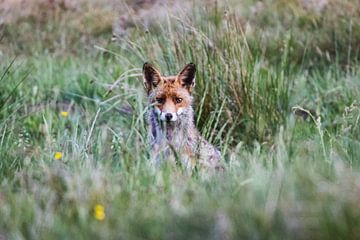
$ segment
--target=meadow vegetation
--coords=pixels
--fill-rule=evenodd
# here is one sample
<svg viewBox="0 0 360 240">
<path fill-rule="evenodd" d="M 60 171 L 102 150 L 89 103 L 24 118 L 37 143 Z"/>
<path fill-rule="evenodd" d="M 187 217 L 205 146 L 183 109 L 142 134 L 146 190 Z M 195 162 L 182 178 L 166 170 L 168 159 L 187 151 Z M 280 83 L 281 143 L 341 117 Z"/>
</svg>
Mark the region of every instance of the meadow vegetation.
<svg viewBox="0 0 360 240">
<path fill-rule="evenodd" d="M 117 20 L 117 13 L 112 7 L 113 1 L 88 1 L 69 6 L 67 1 L 52 1 L 51 7 L 40 0 L 38 7 L 16 17 L 0 19 L 0 239 L 264 239 L 360 239 L 360 231 L 360 2 L 355 0 L 330 0 L 326 1 L 284 0 L 250 1 L 210 1 L 203 6 L 191 1 L 189 10 L 180 13 L 173 11 L 158 21 L 153 20 L 146 29 L 137 21 L 129 25 L 125 34 L 112 41 L 112 29 Z M 190 174 L 180 167 L 169 164 L 156 168 L 150 163 L 146 116 L 147 104 L 141 76 L 141 67 L 145 61 L 151 62 L 166 74 L 176 73 L 189 61 L 198 66 L 195 91 L 196 124 L 202 135 L 221 150 L 225 171 L 216 175 L 203 170 Z"/>
</svg>

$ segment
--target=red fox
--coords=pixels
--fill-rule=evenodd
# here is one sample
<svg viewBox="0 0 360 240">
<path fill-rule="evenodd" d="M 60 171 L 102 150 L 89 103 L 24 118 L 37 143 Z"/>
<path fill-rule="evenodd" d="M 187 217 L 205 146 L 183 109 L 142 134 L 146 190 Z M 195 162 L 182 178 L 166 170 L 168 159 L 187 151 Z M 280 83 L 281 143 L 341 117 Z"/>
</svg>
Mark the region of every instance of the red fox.
<svg viewBox="0 0 360 240">
<path fill-rule="evenodd" d="M 149 129 L 149 136 L 152 149 L 152 159 L 158 164 L 163 160 L 179 163 L 189 169 L 195 169 L 193 167 L 220 168 L 220 152 L 200 135 L 194 124 L 194 115 L 192 106 L 192 92 L 195 85 L 195 80 L 196 66 L 192 63 L 187 64 L 180 73 L 175 76 L 162 76 L 158 70 L 148 63 L 143 64 L 143 77 L 144 83 L 148 96 L 149 109 L 148 113 Z"/>
</svg>

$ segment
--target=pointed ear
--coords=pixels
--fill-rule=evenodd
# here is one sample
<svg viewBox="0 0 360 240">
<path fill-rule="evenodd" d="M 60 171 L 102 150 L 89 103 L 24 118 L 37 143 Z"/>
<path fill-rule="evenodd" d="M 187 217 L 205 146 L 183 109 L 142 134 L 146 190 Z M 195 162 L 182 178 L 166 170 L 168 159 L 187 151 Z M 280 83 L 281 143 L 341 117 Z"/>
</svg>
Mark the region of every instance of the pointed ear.
<svg viewBox="0 0 360 240">
<path fill-rule="evenodd" d="M 195 64 L 191 63 L 188 63 L 184 68 L 177 76 L 177 79 L 181 84 L 184 88 L 185 87 L 190 93 L 195 85 L 195 78 L 196 68 Z"/>
<path fill-rule="evenodd" d="M 161 76 L 159 71 L 155 69 L 152 65 L 146 62 L 143 66 L 143 78 L 144 84 L 148 92 L 157 86 L 162 80 Z"/>
</svg>

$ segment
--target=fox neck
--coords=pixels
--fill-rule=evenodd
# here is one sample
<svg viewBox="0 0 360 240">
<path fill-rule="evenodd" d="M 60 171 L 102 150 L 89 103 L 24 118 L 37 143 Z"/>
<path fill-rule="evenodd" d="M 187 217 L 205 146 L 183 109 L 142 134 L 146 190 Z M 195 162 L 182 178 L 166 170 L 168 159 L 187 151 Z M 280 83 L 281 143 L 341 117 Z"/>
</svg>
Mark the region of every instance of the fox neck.
<svg viewBox="0 0 360 240">
<path fill-rule="evenodd" d="M 150 118 L 151 138 L 154 143 L 160 143 L 167 142 L 175 147 L 183 144 L 187 141 L 189 136 L 193 133 L 195 129 L 193 119 L 194 114 L 193 113 L 193 109 L 190 107 L 184 111 L 179 117 L 177 121 L 171 122 L 165 122 L 160 120 L 153 109 Z"/>
</svg>

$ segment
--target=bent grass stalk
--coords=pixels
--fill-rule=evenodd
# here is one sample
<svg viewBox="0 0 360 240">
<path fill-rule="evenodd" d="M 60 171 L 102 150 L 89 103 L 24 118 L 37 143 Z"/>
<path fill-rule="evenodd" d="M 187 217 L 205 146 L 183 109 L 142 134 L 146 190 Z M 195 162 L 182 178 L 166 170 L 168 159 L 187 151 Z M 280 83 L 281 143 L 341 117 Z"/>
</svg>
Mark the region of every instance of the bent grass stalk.
<svg viewBox="0 0 360 240">
<path fill-rule="evenodd" d="M 311 118 L 314 123 L 315 123 L 318 133 L 320 137 L 320 141 L 322 148 L 324 158 L 327 163 L 331 164 L 332 163 L 329 159 L 326 150 L 324 138 L 324 130 L 322 129 L 321 118 L 320 116 L 316 117 L 308 110 L 299 106 L 295 106 L 291 109 L 295 110 L 299 110 L 307 113 Z"/>
</svg>

